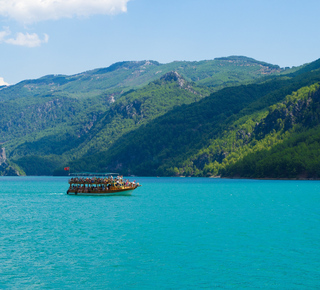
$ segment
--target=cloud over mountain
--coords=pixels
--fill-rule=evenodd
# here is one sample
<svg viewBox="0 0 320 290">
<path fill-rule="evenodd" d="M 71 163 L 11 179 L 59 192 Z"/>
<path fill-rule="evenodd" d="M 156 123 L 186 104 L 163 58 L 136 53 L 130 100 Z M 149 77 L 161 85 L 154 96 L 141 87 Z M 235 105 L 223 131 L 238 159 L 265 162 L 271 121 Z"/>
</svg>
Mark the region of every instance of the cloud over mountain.
<svg viewBox="0 0 320 290">
<path fill-rule="evenodd" d="M 85 17 L 96 14 L 109 14 L 109 15 L 121 13 L 127 11 L 127 3 L 131 0 L 54 0 L 0 0 L 0 15 L 11 18 L 23 23 L 32 23 L 47 20 L 56 20 L 62 18 L 70 18 L 76 16 Z"/>
<path fill-rule="evenodd" d="M 0 86 L 8 86 L 9 84 L 5 82 L 3 78 L 1 76 L 0 79 Z"/>
</svg>

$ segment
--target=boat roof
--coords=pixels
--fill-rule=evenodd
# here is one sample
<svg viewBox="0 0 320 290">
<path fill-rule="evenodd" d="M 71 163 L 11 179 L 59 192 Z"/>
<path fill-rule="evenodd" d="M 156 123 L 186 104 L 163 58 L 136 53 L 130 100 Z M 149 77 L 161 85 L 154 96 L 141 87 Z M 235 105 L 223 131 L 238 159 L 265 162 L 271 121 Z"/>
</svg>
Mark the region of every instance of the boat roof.
<svg viewBox="0 0 320 290">
<path fill-rule="evenodd" d="M 81 173 L 69 173 L 69 175 L 76 176 L 90 176 L 94 177 L 101 176 L 119 176 L 119 173 L 95 173 L 87 172 L 83 172 Z"/>
</svg>

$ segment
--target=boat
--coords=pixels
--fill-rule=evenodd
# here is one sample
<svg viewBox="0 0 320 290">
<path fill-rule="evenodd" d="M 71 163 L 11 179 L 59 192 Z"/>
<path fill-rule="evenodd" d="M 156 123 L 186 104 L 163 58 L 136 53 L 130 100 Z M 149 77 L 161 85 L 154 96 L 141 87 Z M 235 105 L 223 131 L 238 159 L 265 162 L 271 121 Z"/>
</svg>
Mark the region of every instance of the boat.
<svg viewBox="0 0 320 290">
<path fill-rule="evenodd" d="M 136 188 L 141 186 L 140 184 L 135 182 L 136 181 L 131 182 L 127 179 L 125 179 L 117 173 L 69 173 L 73 176 L 68 180 L 69 186 L 67 193 L 69 195 L 94 196 L 100 196 L 131 195 Z"/>
</svg>

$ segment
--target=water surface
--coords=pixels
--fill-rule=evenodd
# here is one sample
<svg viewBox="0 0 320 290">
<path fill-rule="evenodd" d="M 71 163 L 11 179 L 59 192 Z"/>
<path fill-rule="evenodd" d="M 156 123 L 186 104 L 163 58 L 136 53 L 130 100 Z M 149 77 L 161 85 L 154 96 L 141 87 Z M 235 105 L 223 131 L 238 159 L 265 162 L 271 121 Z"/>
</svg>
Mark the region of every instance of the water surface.
<svg viewBox="0 0 320 290">
<path fill-rule="evenodd" d="M 68 186 L 66 177 L 0 177 L 0 288 L 7 289 L 187 289 L 217 288 L 228 289 L 320 289 L 320 181 L 271 181 L 192 178 L 136 178 L 143 186 L 134 191 L 132 196 L 112 197 L 70 196 L 65 194 Z"/>
</svg>

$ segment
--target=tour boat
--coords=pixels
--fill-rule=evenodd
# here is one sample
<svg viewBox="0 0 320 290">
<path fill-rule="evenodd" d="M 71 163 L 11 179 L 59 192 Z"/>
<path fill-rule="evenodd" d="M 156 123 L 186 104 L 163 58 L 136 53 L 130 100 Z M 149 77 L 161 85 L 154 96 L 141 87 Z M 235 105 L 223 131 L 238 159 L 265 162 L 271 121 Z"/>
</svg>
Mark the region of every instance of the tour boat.
<svg viewBox="0 0 320 290">
<path fill-rule="evenodd" d="M 75 176 L 69 179 L 69 188 L 67 191 L 68 195 L 102 196 L 127 195 L 131 195 L 133 190 L 142 185 L 135 182 L 136 181 L 131 182 L 123 177 L 116 173 L 78 173 L 76 174 L 69 174 Z"/>
</svg>

